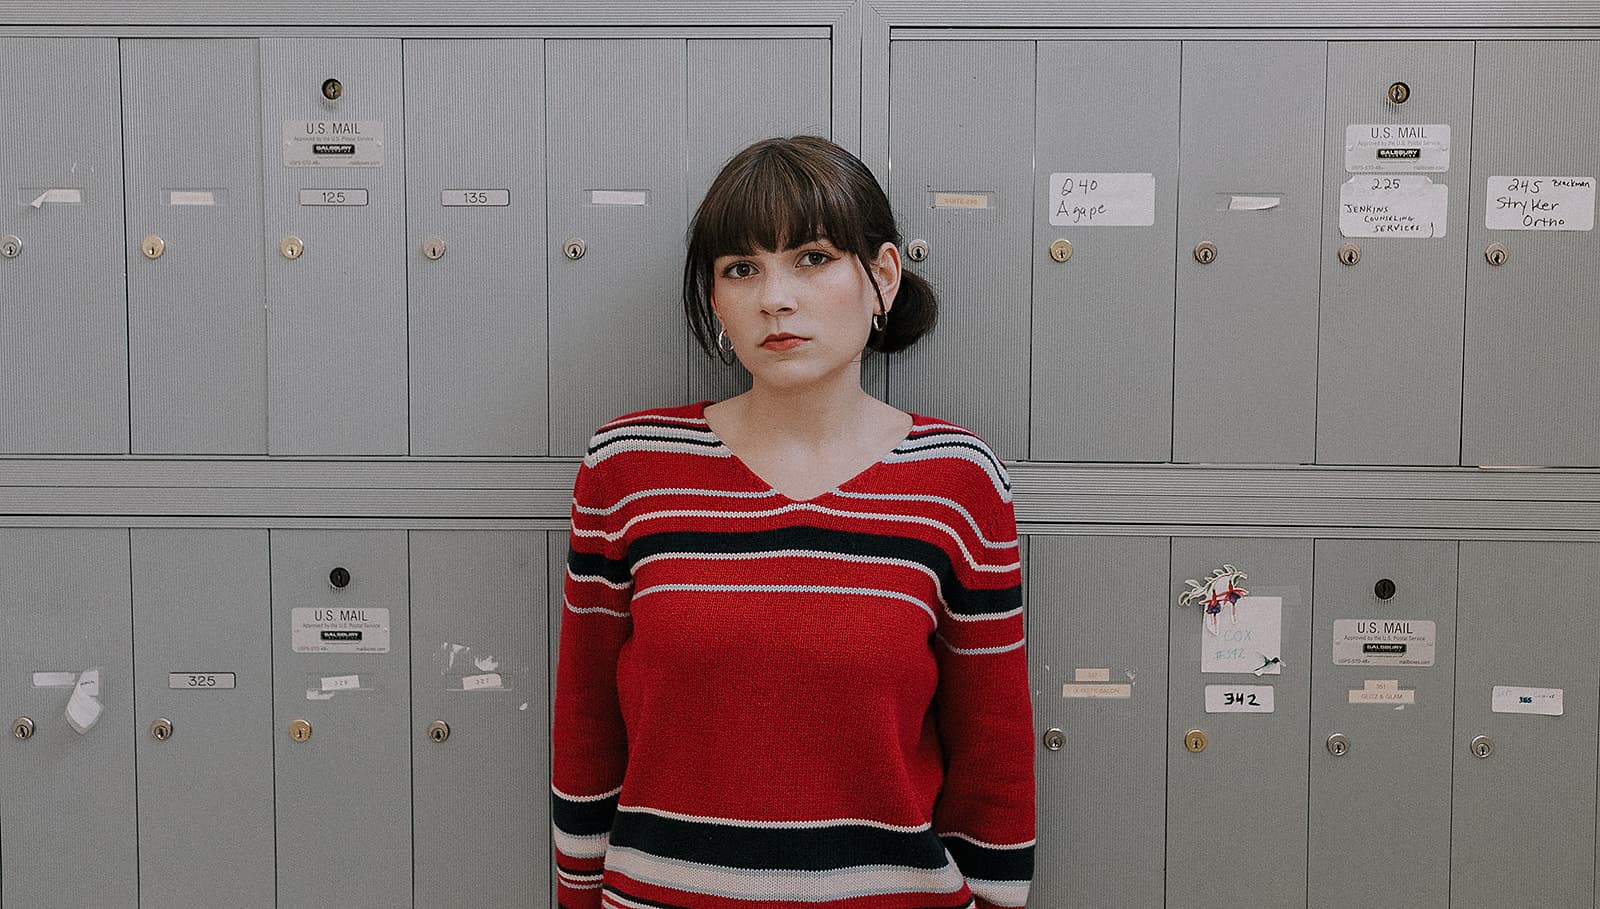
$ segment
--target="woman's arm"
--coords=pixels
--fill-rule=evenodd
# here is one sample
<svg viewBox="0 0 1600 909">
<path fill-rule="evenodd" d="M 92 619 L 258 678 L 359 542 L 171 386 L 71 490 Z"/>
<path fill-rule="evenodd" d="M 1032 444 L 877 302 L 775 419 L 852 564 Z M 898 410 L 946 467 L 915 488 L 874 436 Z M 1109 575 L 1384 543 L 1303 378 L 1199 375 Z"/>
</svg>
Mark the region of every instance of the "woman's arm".
<svg viewBox="0 0 1600 909">
<path fill-rule="evenodd" d="M 940 681 L 934 702 L 947 775 L 934 813 L 934 827 L 967 879 L 979 909 L 1024 906 L 1032 876 L 1035 829 L 1034 754 L 1018 549 L 983 545 L 1018 539 L 1008 489 L 973 484 L 975 502 L 968 505 L 982 538 L 968 548 L 972 557 L 955 560 L 958 589 L 948 600 L 935 645 Z"/>
<path fill-rule="evenodd" d="M 615 503 L 596 468 L 585 462 L 575 484 L 570 543 L 565 580 L 552 735 L 552 811 L 558 880 L 557 897 L 562 909 L 598 909 L 604 860 L 627 760 L 627 743 L 616 687 L 618 653 L 632 631 L 629 604 L 632 587 L 623 541 L 612 529 Z"/>
</svg>

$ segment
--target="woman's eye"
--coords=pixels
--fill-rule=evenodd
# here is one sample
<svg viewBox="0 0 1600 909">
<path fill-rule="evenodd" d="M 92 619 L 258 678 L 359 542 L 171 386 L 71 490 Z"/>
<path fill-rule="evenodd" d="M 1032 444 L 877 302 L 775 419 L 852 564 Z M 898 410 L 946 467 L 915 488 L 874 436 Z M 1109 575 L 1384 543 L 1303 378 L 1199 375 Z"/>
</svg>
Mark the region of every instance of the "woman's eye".
<svg viewBox="0 0 1600 909">
<path fill-rule="evenodd" d="M 801 258 L 801 264 L 809 266 L 816 266 L 821 265 L 831 260 L 831 257 L 820 251 L 812 250 L 803 254 Z"/>
<path fill-rule="evenodd" d="M 737 278 L 741 278 L 748 277 L 754 273 L 754 268 L 749 262 L 735 262 L 726 267 L 723 272 L 726 277 Z"/>
</svg>

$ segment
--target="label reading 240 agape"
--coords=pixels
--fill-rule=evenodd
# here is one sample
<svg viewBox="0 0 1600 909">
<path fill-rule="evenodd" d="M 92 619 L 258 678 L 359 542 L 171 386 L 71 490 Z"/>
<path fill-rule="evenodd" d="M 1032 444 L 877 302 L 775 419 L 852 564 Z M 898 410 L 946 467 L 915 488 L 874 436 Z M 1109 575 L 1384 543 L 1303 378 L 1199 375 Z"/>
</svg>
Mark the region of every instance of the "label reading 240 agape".
<svg viewBox="0 0 1600 909">
<path fill-rule="evenodd" d="M 356 607 L 352 608 L 293 608 L 292 613 L 292 645 L 295 653 L 387 653 L 390 649 L 390 631 L 389 612 L 388 608 Z"/>
</svg>

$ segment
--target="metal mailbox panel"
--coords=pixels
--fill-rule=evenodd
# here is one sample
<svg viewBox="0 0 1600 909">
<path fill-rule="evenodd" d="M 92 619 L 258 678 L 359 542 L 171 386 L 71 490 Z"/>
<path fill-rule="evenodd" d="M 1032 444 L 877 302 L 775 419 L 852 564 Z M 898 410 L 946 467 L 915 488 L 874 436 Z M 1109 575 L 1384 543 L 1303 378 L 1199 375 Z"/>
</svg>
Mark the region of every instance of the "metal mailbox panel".
<svg viewBox="0 0 1600 909">
<path fill-rule="evenodd" d="M 532 40 L 414 41 L 404 42 L 407 139 L 407 183 L 411 452 L 418 455 L 545 455 L 548 434 L 546 264 L 544 256 L 544 55 L 542 41 Z M 430 258 L 423 246 L 434 238 L 444 243 L 442 258 Z"/>
<path fill-rule="evenodd" d="M 1600 634 L 1589 609 L 1600 581 L 1600 544 L 1462 542 L 1461 547 L 1455 715 L 1451 884 L 1452 906 L 1463 909 L 1515 906 L 1588 906 L 1596 899 L 1596 779 L 1594 768 L 1600 696 Z M 1563 692 L 1563 716 L 1496 712 L 1493 696 L 1495 685 L 1555 689 Z M 1471 741 L 1482 734 L 1493 738 L 1492 755 L 1482 759 L 1470 752 Z"/>
<path fill-rule="evenodd" d="M 1442 770 L 1450 765 L 1453 712 L 1457 544 L 1453 542 L 1318 540 L 1315 545 L 1310 756 L 1309 906 L 1316 907 L 1399 905 L 1445 909 L 1449 902 L 1450 779 Z M 1344 644 L 1335 656 L 1335 639 L 1352 633 L 1374 635 L 1376 646 Z M 1423 639 L 1432 636 L 1432 666 L 1398 666 L 1395 661 L 1425 659 Z M 1325 746 L 1330 734 L 1346 735 L 1349 749 L 1337 757 Z M 1396 639 L 1415 634 L 1402 655 L 1365 652 L 1394 649 Z M 1384 579 L 1394 586 L 1389 600 L 1380 599 L 1375 590 Z M 1366 631 L 1361 625 L 1336 627 L 1340 621 L 1371 622 L 1379 627 Z M 1371 665 L 1353 665 L 1354 660 L 1373 660 Z"/>
<path fill-rule="evenodd" d="M 549 838 L 548 799 L 538 783 L 548 779 L 549 722 L 545 615 L 539 607 L 546 601 L 547 571 L 545 534 L 534 532 L 416 532 L 411 532 L 412 597 L 416 604 L 412 624 L 412 767 L 416 903 L 423 906 L 471 905 L 538 906 L 550 885 L 546 863 L 528 860 L 531 848 Z M 429 726 L 439 720 L 449 727 L 443 742 L 432 739 Z"/>
<path fill-rule="evenodd" d="M 824 39 L 745 39 L 737 40 L 688 40 L 689 135 L 696 137 L 688 149 L 689 213 L 691 217 L 722 165 L 748 143 L 773 136 L 829 135 L 832 45 Z M 739 364 L 727 365 L 705 355 L 690 337 L 688 400 L 720 400 L 749 389 L 749 374 Z"/>
<path fill-rule="evenodd" d="M 188 530 L 136 529 L 131 532 L 133 600 L 139 814 L 140 909 L 216 906 L 269 909 L 275 905 L 275 848 L 273 802 L 273 731 L 270 590 L 267 530 Z M 172 724 L 169 738 L 155 739 L 152 725 L 163 718 Z"/>
<path fill-rule="evenodd" d="M 128 452 L 127 331 L 122 222 L 122 156 L 118 90 L 118 53 L 115 39 L 0 38 L 0 168 L 0 237 L 15 236 L 23 243 L 19 254 L 0 263 L 0 453 L 124 453 Z"/>
<path fill-rule="evenodd" d="M 1171 457 L 1175 239 L 1178 160 L 1180 45 L 1176 42 L 1046 42 L 1038 43 L 1034 199 L 1031 454 L 1034 459 L 1165 462 Z M 1092 174 L 1149 174 L 1155 183 L 1150 225 L 1099 227 L 1083 212 L 1104 204 L 1101 188 L 1062 195 L 1056 173 L 1071 173 L 1080 185 Z M 1053 260 L 1048 246 L 1057 239 L 1071 242 L 1074 255 L 1064 264 Z M 1062 204 L 1080 219 L 1078 224 L 1052 225 Z"/>
<path fill-rule="evenodd" d="M 570 539 L 568 532 L 549 532 L 545 534 L 547 559 L 546 567 L 549 584 L 546 598 L 542 601 L 546 609 L 545 616 L 549 631 L 548 648 L 547 699 L 545 705 L 547 717 L 553 715 L 555 680 L 557 676 L 560 631 L 564 602 L 564 586 Z M 550 871 L 549 900 L 551 906 L 556 905 L 556 877 L 553 844 L 548 829 L 545 836 Z"/>
<path fill-rule="evenodd" d="M 1028 548 L 1029 656 L 1036 722 L 1040 852 L 1030 899 L 1031 905 L 1053 909 L 1144 909 L 1162 904 L 1166 822 L 1161 797 L 1167 773 L 1166 734 L 1167 653 L 1165 580 L 1169 558 L 1169 542 L 1163 537 L 1032 536 Z M 1053 728 L 1065 731 L 1065 745 L 1053 752 L 1041 739 Z"/>
<path fill-rule="evenodd" d="M 125 909 L 138 903 L 135 801 L 128 531 L 119 529 L 0 529 L 0 690 L 0 715 L 7 727 L 0 737 L 0 905 L 8 907 L 71 907 L 75 909 Z M 75 688 L 89 669 L 99 669 L 98 715 Z M 10 730 L 18 717 L 29 717 L 36 725 L 31 739 L 19 740 Z M 95 720 L 80 734 L 67 720 L 67 710 L 77 697 L 81 720 Z"/>
<path fill-rule="evenodd" d="M 1470 213 L 1468 236 L 1462 464 L 1473 465 L 1600 466 L 1600 370 L 1595 369 L 1595 351 L 1600 342 L 1600 308 L 1594 304 L 1594 288 L 1600 277 L 1600 233 L 1592 230 L 1487 230 L 1486 219 L 1507 193 L 1488 184 L 1492 177 L 1532 176 L 1600 179 L 1600 111 L 1594 103 L 1594 86 L 1600 83 L 1600 41 L 1482 42 L 1477 43 Z M 1509 255 L 1503 266 L 1489 265 L 1485 251 L 1494 241 L 1506 245 Z M 1527 215 L 1563 215 L 1568 212 L 1551 210 Z"/>
<path fill-rule="evenodd" d="M 1461 379 L 1465 278 L 1460 260 L 1466 248 L 1470 172 L 1473 46 L 1468 42 L 1337 42 L 1329 48 L 1318 374 L 1316 456 L 1319 463 L 1451 465 L 1459 463 Z M 1397 172 L 1353 174 L 1346 169 L 1346 130 L 1351 125 L 1389 126 L 1420 125 L 1438 133 L 1438 126 L 1450 127 L 1449 170 L 1401 178 L 1407 181 L 1428 180 L 1447 189 L 1443 236 L 1343 237 L 1344 185 L 1354 182 L 1349 205 L 1354 209 L 1394 195 Z M 1361 257 L 1355 266 L 1343 265 L 1337 254 L 1345 242 L 1358 245 Z M 1410 88 L 1409 100 L 1398 105 L 1388 101 L 1387 89 L 1398 81 Z"/>
<path fill-rule="evenodd" d="M 126 155 L 127 267 L 132 449 L 134 453 L 261 454 L 267 451 L 266 328 L 262 307 L 263 276 L 258 47 L 254 40 L 128 40 L 122 42 L 123 122 Z M 160 239 L 159 258 L 150 258 L 142 248 L 146 236 Z"/>
<path fill-rule="evenodd" d="M 1168 905 L 1213 909 L 1245 905 L 1302 906 L 1306 900 L 1307 808 L 1306 732 L 1309 724 L 1312 543 L 1308 540 L 1280 539 L 1174 538 L 1168 606 L 1170 610 L 1166 888 Z M 1201 580 L 1226 563 L 1248 574 L 1242 585 L 1251 595 L 1281 597 L 1281 674 L 1201 673 L 1203 644 L 1219 639 L 1203 629 L 1203 607 L 1176 605 L 1187 579 Z M 1205 686 L 1263 685 L 1273 688 L 1274 711 L 1266 714 L 1206 713 Z M 1187 731 L 1198 729 L 1209 737 L 1204 752 L 1190 753 L 1184 744 Z M 1223 630 L 1231 623 L 1226 606 L 1219 617 Z M 1249 861 L 1226 861 L 1236 855 Z"/>
<path fill-rule="evenodd" d="M 270 534 L 274 663 L 276 826 L 278 838 L 277 888 L 280 905 L 389 909 L 412 906 L 412 840 L 407 538 L 404 531 L 335 531 L 275 530 Z M 305 652 L 295 644 L 295 628 L 317 621 L 316 611 L 365 611 L 368 623 L 380 622 L 379 609 L 387 610 L 387 649 L 383 652 Z M 311 738 L 301 742 L 291 740 L 290 726 L 297 719 L 311 723 Z M 331 585 L 334 569 L 344 569 L 349 581 L 342 590 Z M 379 646 L 377 632 L 364 628 L 362 645 Z M 311 631 L 312 643 L 324 635 Z"/>
<path fill-rule="evenodd" d="M 1308 463 L 1314 455 L 1319 232 L 1323 199 L 1321 181 L 1326 44 L 1322 42 L 1189 42 L 1183 48 L 1175 351 L 1174 460 L 1181 462 Z M 1201 265 L 1193 253 L 1202 240 L 1216 244 L 1215 261 Z"/>
<path fill-rule="evenodd" d="M 266 261 L 269 453 L 292 455 L 403 455 L 407 447 L 406 280 L 401 51 L 398 40 L 271 38 L 260 41 Z M 291 236 L 303 242 L 303 252 L 291 260 L 281 253 L 281 245 Z M 324 84 L 331 78 L 343 86 L 337 101 L 324 98 Z M 314 142 L 331 150 L 354 149 L 355 154 L 314 154 L 306 148 Z"/>
<path fill-rule="evenodd" d="M 922 264 L 905 257 L 906 267 L 931 281 L 939 298 L 939 327 L 913 348 L 890 359 L 887 370 L 887 399 L 899 407 L 956 421 L 983 436 L 1004 459 L 1028 456 L 1029 302 L 1030 298 L 1035 54 L 1031 41 L 899 41 L 890 45 L 889 196 L 906 240 L 925 239 L 931 252 Z"/>
<path fill-rule="evenodd" d="M 550 294 L 550 451 L 558 455 L 581 455 L 595 427 L 612 417 L 654 405 L 680 403 L 688 385 L 686 352 L 687 334 L 680 303 L 686 204 L 685 169 L 686 127 L 685 42 L 681 40 L 616 40 L 553 40 L 547 43 L 548 192 L 547 248 Z M 564 251 L 568 239 L 584 242 L 582 258 L 570 259 Z"/>
</svg>

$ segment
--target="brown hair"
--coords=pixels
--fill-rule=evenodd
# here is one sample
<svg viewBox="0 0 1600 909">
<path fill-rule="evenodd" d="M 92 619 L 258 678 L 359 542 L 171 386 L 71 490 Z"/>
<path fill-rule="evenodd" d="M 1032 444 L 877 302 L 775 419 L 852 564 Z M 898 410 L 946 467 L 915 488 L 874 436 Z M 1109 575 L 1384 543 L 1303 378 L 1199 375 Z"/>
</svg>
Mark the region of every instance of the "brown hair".
<svg viewBox="0 0 1600 909">
<path fill-rule="evenodd" d="M 715 354 L 716 321 L 710 303 L 716 257 L 778 250 L 825 238 L 836 247 L 856 257 L 882 302 L 882 294 L 869 266 L 884 243 L 901 243 L 889 201 L 871 171 L 854 155 L 821 136 L 762 139 L 735 154 L 713 180 L 690 225 L 683 284 L 684 309 L 696 340 L 708 354 Z M 933 328 L 938 314 L 935 296 L 926 280 L 906 269 L 884 331 L 871 331 L 868 348 L 890 353 L 907 348 Z"/>
</svg>

